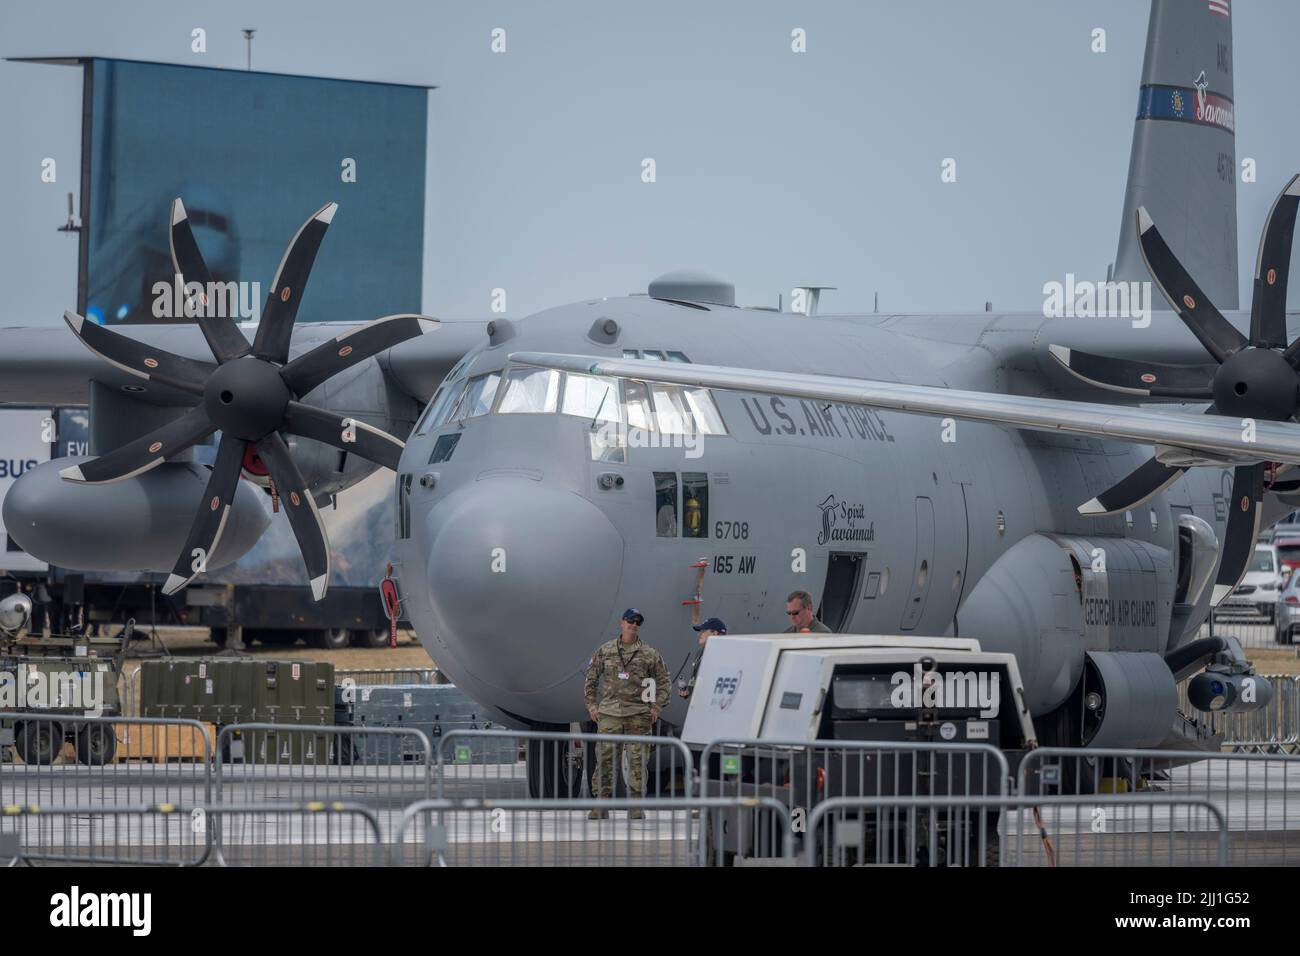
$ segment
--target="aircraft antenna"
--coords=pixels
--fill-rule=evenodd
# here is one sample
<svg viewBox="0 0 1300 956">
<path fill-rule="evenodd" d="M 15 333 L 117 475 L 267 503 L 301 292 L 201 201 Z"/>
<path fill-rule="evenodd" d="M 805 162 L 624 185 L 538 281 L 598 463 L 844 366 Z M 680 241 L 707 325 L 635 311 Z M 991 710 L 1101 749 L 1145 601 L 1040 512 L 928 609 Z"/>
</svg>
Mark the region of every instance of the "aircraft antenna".
<svg viewBox="0 0 1300 956">
<path fill-rule="evenodd" d="M 246 40 L 247 54 L 247 70 L 251 72 L 251 50 L 253 37 L 256 31 L 255 29 L 245 28 L 242 31 Z"/>
</svg>

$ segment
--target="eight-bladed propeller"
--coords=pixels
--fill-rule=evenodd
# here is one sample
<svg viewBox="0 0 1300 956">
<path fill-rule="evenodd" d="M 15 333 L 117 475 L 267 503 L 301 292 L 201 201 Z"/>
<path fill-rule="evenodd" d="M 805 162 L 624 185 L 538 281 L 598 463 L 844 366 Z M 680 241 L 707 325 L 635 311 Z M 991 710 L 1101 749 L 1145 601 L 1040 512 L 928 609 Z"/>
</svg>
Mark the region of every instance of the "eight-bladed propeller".
<svg viewBox="0 0 1300 956">
<path fill-rule="evenodd" d="M 210 307 L 207 293 L 199 293 L 197 320 L 217 364 L 187 359 L 114 332 L 68 312 L 64 319 L 88 348 L 125 372 L 193 394 L 201 401 L 179 418 L 107 454 L 60 471 L 63 479 L 91 483 L 107 483 L 133 477 L 177 456 L 220 429 L 222 436 L 203 500 L 184 547 L 163 589 L 167 595 L 176 592 L 204 570 L 222 535 L 243 467 L 250 461 L 264 465 L 285 508 L 306 565 L 315 600 L 325 596 L 329 573 L 329 546 L 317 507 L 282 435 L 295 434 L 332 445 L 390 469 L 396 469 L 404 444 L 387 432 L 300 401 L 301 397 L 335 374 L 401 342 L 437 328 L 437 320 L 415 314 L 391 315 L 354 328 L 289 361 L 288 355 L 293 326 L 313 262 L 338 205 L 330 202 L 308 219 L 292 239 L 278 268 L 252 346 L 230 316 Z M 211 292 L 211 276 L 196 243 L 183 203 L 178 197 L 171 206 L 170 235 L 173 266 L 185 285 L 196 282 Z"/>
<path fill-rule="evenodd" d="M 1288 273 L 1300 194 L 1300 175 L 1293 177 L 1274 202 L 1265 225 L 1258 253 L 1248 339 L 1229 323 L 1189 275 L 1164 240 L 1144 208 L 1137 209 L 1138 240 L 1146 264 L 1159 289 L 1217 364 L 1188 366 L 1136 362 L 1051 346 L 1050 354 L 1080 379 L 1110 390 L 1151 396 L 1211 401 L 1207 414 L 1254 420 L 1294 421 L 1300 408 L 1300 339 L 1287 345 L 1285 311 Z M 1270 465 L 1263 461 L 1235 468 L 1229 518 L 1212 600 L 1215 605 L 1232 592 L 1246 570 L 1259 529 L 1261 504 Z M 1153 458 L 1102 494 L 1078 508 L 1085 515 L 1109 515 L 1135 507 L 1169 486 L 1185 469 Z"/>
</svg>

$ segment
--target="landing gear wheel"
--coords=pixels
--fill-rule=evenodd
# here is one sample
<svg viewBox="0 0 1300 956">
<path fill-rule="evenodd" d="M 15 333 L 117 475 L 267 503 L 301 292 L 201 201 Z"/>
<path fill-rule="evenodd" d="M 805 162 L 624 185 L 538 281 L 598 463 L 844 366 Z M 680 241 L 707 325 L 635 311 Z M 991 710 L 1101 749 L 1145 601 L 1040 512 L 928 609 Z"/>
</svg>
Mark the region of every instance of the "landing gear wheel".
<svg viewBox="0 0 1300 956">
<path fill-rule="evenodd" d="M 75 750 L 78 763 L 87 766 L 103 766 L 112 762 L 115 756 L 117 743 L 114 728 L 106 724 L 90 724 L 78 728 L 75 734 Z"/>
<path fill-rule="evenodd" d="M 62 726 L 47 720 L 26 721 L 15 728 L 15 749 L 24 763 L 29 765 L 46 766 L 53 764 L 62 748 L 64 734 Z"/>
<path fill-rule="evenodd" d="M 529 796 L 533 799 L 572 799 L 581 795 L 584 774 L 589 766 L 586 747 L 575 748 L 571 741 L 529 739 L 526 743 L 526 772 Z"/>
<path fill-rule="evenodd" d="M 351 641 L 351 634 L 347 628 L 326 628 L 315 631 L 315 641 L 319 647 L 329 650 L 338 650 L 348 647 Z"/>
</svg>

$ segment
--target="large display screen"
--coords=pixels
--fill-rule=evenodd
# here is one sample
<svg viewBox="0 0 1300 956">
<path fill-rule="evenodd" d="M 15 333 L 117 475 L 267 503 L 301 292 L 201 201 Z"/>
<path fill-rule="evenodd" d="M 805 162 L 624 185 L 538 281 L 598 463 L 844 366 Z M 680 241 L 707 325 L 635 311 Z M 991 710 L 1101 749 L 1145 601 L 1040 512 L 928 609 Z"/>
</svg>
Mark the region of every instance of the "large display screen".
<svg viewBox="0 0 1300 956">
<path fill-rule="evenodd" d="M 169 211 L 175 196 L 183 199 L 199 246 L 216 282 L 244 282 L 233 308 L 241 320 L 256 321 L 287 244 L 305 220 L 330 200 L 340 206 L 318 255 L 297 319 L 359 323 L 387 314 L 421 309 L 428 90 L 417 87 L 102 59 L 90 59 L 88 232 L 84 309 L 100 324 L 183 321 L 183 303 L 160 298 L 157 284 L 174 281 L 169 249 Z"/>
</svg>

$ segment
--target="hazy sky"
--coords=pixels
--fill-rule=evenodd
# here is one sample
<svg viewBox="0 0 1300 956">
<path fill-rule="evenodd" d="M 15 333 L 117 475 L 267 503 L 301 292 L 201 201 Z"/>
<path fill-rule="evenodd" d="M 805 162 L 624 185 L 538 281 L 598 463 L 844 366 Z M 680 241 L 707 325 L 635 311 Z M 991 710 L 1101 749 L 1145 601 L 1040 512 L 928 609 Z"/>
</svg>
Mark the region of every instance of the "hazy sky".
<svg viewBox="0 0 1300 956">
<path fill-rule="evenodd" d="M 673 268 L 701 268 L 734 281 L 742 304 L 775 304 L 778 293 L 805 282 L 839 286 L 823 300 L 825 311 L 869 310 L 878 290 L 882 311 L 913 311 L 1041 309 L 1043 283 L 1066 274 L 1102 279 L 1116 249 L 1148 8 L 1135 0 L 1029 0 L 869 2 L 526 0 L 519 2 L 309 2 L 46 1 L 0 5 L 0 56 L 98 55 L 243 69 L 243 27 L 257 27 L 253 66 L 266 70 L 430 85 L 424 310 L 445 317 L 485 316 L 492 288 L 505 287 L 512 316 L 580 299 L 642 291 L 653 276 Z M 56 232 L 79 172 L 80 70 L 0 62 L 0 324 L 54 323 L 75 301 L 76 240 Z M 1293 45 L 1300 32 L 1300 4 L 1283 0 L 1240 0 L 1232 5 L 1238 156 L 1257 160 L 1258 183 L 1238 186 L 1240 267 L 1253 268 L 1259 230 L 1276 191 L 1300 165 L 1300 131 L 1294 99 L 1300 76 Z M 184 115 L 157 117 L 158 136 L 184 136 Z M 40 183 L 40 161 L 58 159 L 59 184 Z M 207 29 L 208 53 L 190 53 L 190 30 Z M 958 183 L 940 183 L 940 162 L 957 159 Z M 1090 32 L 1107 29 L 1107 53 L 1090 52 Z M 791 53 L 791 29 L 806 30 L 807 53 Z M 656 160 L 657 183 L 641 182 L 642 159 Z M 506 30 L 506 54 L 490 50 L 493 28 Z"/>
</svg>

